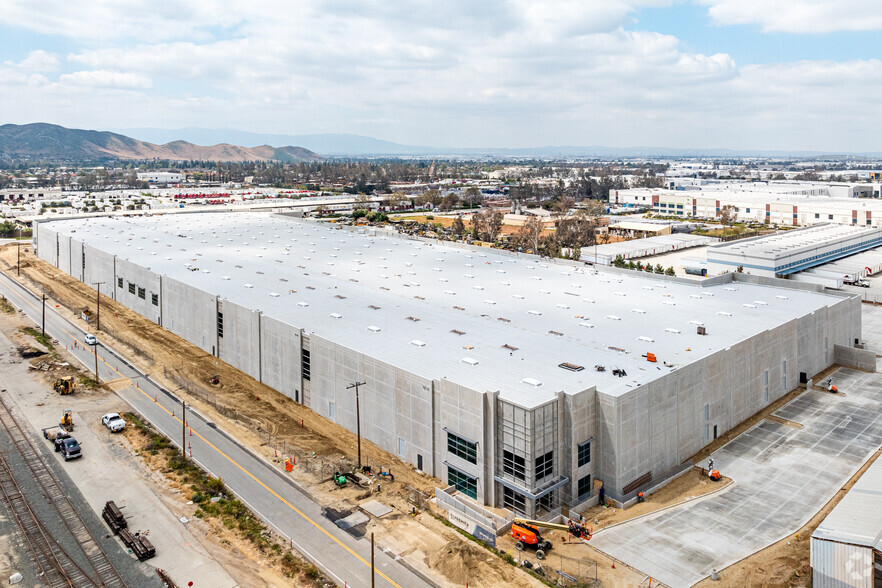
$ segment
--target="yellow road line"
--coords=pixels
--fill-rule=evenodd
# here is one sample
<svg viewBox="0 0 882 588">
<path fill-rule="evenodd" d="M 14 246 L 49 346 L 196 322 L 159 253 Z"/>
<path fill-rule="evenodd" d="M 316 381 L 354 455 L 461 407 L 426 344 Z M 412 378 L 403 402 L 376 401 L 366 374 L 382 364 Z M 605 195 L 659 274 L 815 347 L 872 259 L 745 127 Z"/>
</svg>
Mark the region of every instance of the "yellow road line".
<svg viewBox="0 0 882 588">
<path fill-rule="evenodd" d="M 267 485 L 209 441 L 196 431 L 193 433 L 209 446 L 216 451 L 284 504 L 303 518 L 366 565 L 370 568 L 370 563 L 309 517 Z M 178 422 L 183 425 L 181 419 L 159 403 L 155 403 Z M 396 588 L 400 588 L 400 586 L 380 571 L 376 572 Z M 149 398 L 149 394 L 137 387 L 137 390 Z"/>
<path fill-rule="evenodd" d="M 198 431 L 194 431 L 195 435 L 253 480 L 284 504 L 351 554 L 367 566 L 371 567 L 370 563 L 296 507 L 233 459 L 201 435 Z M 120 378 L 111 382 L 117 382 L 124 379 L 129 379 L 99 356 L 102 361 L 109 368 L 118 374 Z M 170 411 L 159 403 L 150 399 L 170 416 L 183 425 L 182 421 Z M 401 588 L 399 585 L 379 570 L 374 571 L 397 588 Z M 12 291 L 36 311 L 35 306 L 13 289 Z M 79 341 L 75 336 L 62 327 L 63 331 L 75 341 Z M 149 394 L 139 388 L 135 388 L 149 399 Z M 84 349 L 88 349 L 88 347 L 84 345 Z"/>
</svg>

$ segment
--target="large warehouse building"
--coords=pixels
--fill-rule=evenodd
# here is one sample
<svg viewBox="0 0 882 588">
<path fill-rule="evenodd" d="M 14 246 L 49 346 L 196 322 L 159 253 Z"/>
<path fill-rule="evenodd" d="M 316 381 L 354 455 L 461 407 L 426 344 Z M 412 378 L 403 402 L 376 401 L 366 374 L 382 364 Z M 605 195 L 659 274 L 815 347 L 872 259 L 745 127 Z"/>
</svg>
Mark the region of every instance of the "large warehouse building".
<svg viewBox="0 0 882 588">
<path fill-rule="evenodd" d="M 824 224 L 812 227 L 712 245 L 707 250 L 708 272 L 712 275 L 741 268 L 746 272 L 763 276 L 784 276 L 841 259 L 860 252 L 882 246 L 882 228 L 869 228 L 832 224 Z"/>
<path fill-rule="evenodd" d="M 532 516 L 584 503 L 596 493 L 595 480 L 603 481 L 607 496 L 622 501 L 661 482 L 704 445 L 833 363 L 839 345 L 849 347 L 860 337 L 861 308 L 857 298 L 751 283 L 755 278 L 718 277 L 710 287 L 635 272 L 595 271 L 573 262 L 557 263 L 480 248 L 467 248 L 254 213 L 205 213 L 122 219 L 83 219 L 40 223 L 36 232 L 37 255 L 83 282 L 111 284 L 114 299 L 338 424 L 356 430 L 355 399 L 348 385 L 361 380 L 362 436 L 487 505 L 502 506 Z"/>
</svg>

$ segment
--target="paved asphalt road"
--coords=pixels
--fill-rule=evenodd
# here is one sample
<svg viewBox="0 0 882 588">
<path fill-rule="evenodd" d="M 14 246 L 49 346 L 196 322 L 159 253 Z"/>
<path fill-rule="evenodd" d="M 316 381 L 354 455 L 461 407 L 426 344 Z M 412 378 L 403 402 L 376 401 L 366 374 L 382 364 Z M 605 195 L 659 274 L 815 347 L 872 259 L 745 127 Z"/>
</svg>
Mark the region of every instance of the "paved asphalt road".
<svg viewBox="0 0 882 588">
<path fill-rule="evenodd" d="M 370 541 L 356 538 L 343 531 L 322 515 L 321 508 L 285 478 L 286 474 L 247 451 L 201 416 L 188 410 L 187 421 L 192 433 L 186 436 L 194 460 L 213 475 L 221 477 L 229 488 L 256 513 L 295 546 L 308 560 L 312 561 L 340 586 L 371 586 Z M 180 402 L 126 363 L 124 359 L 103 345 L 99 333 L 97 350 L 100 381 L 127 380 L 130 386 L 116 386 L 118 395 L 135 410 L 180 446 L 182 430 Z M 47 300 L 45 318 L 47 332 L 91 370 L 95 368 L 95 354 L 84 342 L 84 331 L 55 312 L 54 304 Z M 412 587 L 429 585 L 426 581 L 382 551 L 376 549 L 376 586 Z M 4 274 L 0 272 L 0 291 L 16 306 L 22 309 L 40 327 L 42 314 L 40 297 L 32 294 Z"/>
</svg>

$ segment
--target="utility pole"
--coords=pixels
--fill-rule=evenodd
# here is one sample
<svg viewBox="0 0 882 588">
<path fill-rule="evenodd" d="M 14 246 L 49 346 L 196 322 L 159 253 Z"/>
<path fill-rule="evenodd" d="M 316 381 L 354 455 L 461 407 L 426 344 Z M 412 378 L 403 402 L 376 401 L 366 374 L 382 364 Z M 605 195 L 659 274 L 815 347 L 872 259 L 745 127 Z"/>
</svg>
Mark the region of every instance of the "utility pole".
<svg viewBox="0 0 882 588">
<path fill-rule="evenodd" d="M 100 331 L 100 285 L 107 283 L 105 282 L 94 282 L 93 284 L 97 285 L 97 300 L 96 305 L 97 309 L 96 324 L 96 330 Z"/>
<path fill-rule="evenodd" d="M 358 467 L 360 471 L 362 469 L 361 450 L 360 421 L 359 386 L 367 384 L 365 382 L 356 382 L 346 387 L 350 389 L 354 388 L 356 392 L 356 400 L 357 422 L 358 451 Z"/>
<path fill-rule="evenodd" d="M 374 534 L 372 531 L 371 536 L 371 588 L 375 588 L 375 575 L 374 552 Z"/>
<path fill-rule="evenodd" d="M 186 449 L 186 403 L 183 399 L 182 402 L 182 455 L 185 461 L 187 460 Z"/>
<path fill-rule="evenodd" d="M 23 227 L 19 226 L 19 238 L 17 242 L 18 247 L 17 248 L 18 259 L 17 264 L 17 276 L 21 277 L 20 276 L 21 258 L 21 240 L 22 228 Z"/>
<path fill-rule="evenodd" d="M 93 346 L 93 350 L 95 355 L 95 369 L 96 381 L 99 386 L 100 384 L 100 379 L 98 369 L 98 365 L 97 344 L 97 340 L 96 342 Z"/>
<path fill-rule="evenodd" d="M 41 332 L 44 336 L 45 334 L 45 307 L 46 297 L 45 293 L 43 294 L 42 295 L 42 311 Z"/>
</svg>

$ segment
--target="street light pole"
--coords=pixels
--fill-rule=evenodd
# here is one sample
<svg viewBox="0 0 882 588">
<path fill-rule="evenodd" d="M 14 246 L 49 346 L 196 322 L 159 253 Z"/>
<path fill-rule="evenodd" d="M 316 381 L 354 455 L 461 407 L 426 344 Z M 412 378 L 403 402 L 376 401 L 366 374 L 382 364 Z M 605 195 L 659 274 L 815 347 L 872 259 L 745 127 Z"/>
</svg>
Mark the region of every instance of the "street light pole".
<svg viewBox="0 0 882 588">
<path fill-rule="evenodd" d="M 42 295 L 42 311 L 41 330 L 41 334 L 45 335 L 45 307 L 46 297 L 45 293 L 43 294 Z"/>
<path fill-rule="evenodd" d="M 100 331 L 100 285 L 107 283 L 105 282 L 96 282 L 92 284 L 97 285 L 97 300 L 96 305 L 97 309 L 96 324 L 96 330 Z"/>
<path fill-rule="evenodd" d="M 182 444 L 181 446 L 183 458 L 185 462 L 187 458 L 186 449 L 186 428 L 187 430 L 186 421 L 186 402 L 182 399 Z"/>
<path fill-rule="evenodd" d="M 354 388 L 356 392 L 356 400 L 357 422 L 358 453 L 358 466 L 360 471 L 362 469 L 361 450 L 360 420 L 359 386 L 367 384 L 366 382 L 356 382 L 346 387 L 350 389 Z"/>
<path fill-rule="evenodd" d="M 17 253 L 18 257 L 17 262 L 17 276 L 21 277 L 20 276 L 21 258 L 21 244 L 22 228 L 20 225 L 18 229 L 19 233 L 19 238 L 17 242 Z"/>
</svg>

